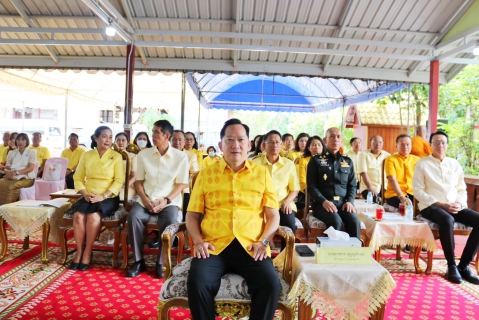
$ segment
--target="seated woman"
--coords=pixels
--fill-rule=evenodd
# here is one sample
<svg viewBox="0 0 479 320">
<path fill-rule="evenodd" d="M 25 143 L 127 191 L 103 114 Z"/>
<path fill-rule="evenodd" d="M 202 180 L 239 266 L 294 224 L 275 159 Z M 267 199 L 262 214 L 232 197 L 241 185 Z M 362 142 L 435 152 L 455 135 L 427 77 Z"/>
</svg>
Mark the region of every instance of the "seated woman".
<svg viewBox="0 0 479 320">
<path fill-rule="evenodd" d="M 307 133 L 300 133 L 297 137 L 294 143 L 294 149 L 287 153 L 286 157 L 291 160 L 295 162 L 295 159 L 300 158 L 303 154 L 305 152 L 306 146 L 309 136 Z"/>
<path fill-rule="evenodd" d="M 12 132 L 10 135 L 10 139 L 8 144 L 8 148 L 3 152 L 5 152 L 4 155 L 5 159 L 7 158 L 8 154 L 9 153 L 17 149 L 17 147 L 15 144 L 16 139 L 18 135 L 18 133 L 16 132 Z"/>
<path fill-rule="evenodd" d="M 205 158 L 204 158 L 203 162 L 204 168 L 205 168 L 210 165 L 221 159 L 216 153 L 216 148 L 215 150 L 214 146 L 209 146 L 207 149 L 208 156 Z"/>
<path fill-rule="evenodd" d="M 35 174 L 34 170 L 36 162 L 36 150 L 26 149 L 29 145 L 29 136 L 25 133 L 21 133 L 16 135 L 14 142 L 16 149 L 9 152 L 5 166 L 0 166 L 0 170 L 3 170 L 4 176 L 0 181 L 0 205 L 1 205 L 13 202 L 17 200 L 20 193 L 20 189 L 30 187 L 34 184 Z"/>
<path fill-rule="evenodd" d="M 141 151 L 147 148 L 151 148 L 152 146 L 148 135 L 147 132 L 138 132 L 134 139 L 133 143 L 139 147 Z"/>
<path fill-rule="evenodd" d="M 263 153 L 265 149 L 265 147 L 263 144 L 264 139 L 264 135 L 261 135 L 258 139 L 258 141 L 254 152 L 248 156 L 248 159 L 251 160 L 257 157 L 263 156 L 264 155 Z M 256 141 L 256 138 L 255 139 Z"/>
<path fill-rule="evenodd" d="M 128 187 L 128 200 L 129 200 L 136 195 L 136 191 L 134 185 L 136 178 L 136 154 L 129 152 L 128 151 L 128 155 L 130 160 L 130 172 L 129 176 L 128 181 L 125 181 L 125 183 L 120 191 L 120 200 L 124 200 L 124 188 L 127 183 Z M 126 150 L 129 143 L 129 139 L 125 132 L 121 132 L 115 135 L 115 142 L 121 150 Z M 126 164 L 126 160 L 123 160 L 124 167 Z"/>
<path fill-rule="evenodd" d="M 195 136 L 194 133 L 190 132 L 186 132 L 185 135 L 185 144 L 184 148 L 185 150 L 196 154 L 197 155 L 198 165 L 200 170 L 204 168 L 203 159 L 203 155 L 207 154 L 206 153 L 206 152 L 202 150 L 198 150 L 198 144 Z"/>
<path fill-rule="evenodd" d="M 120 200 L 118 194 L 125 181 L 125 173 L 121 155 L 110 148 L 113 142 L 112 132 L 109 127 L 101 126 L 96 129 L 92 137 L 91 150 L 84 153 L 77 167 L 74 177 L 75 190 L 83 196 L 71 206 L 74 213 L 73 224 L 74 236 L 77 248 L 76 254 L 70 266 L 70 269 L 83 271 L 88 269 L 90 265 L 92 257 L 92 246 L 100 230 L 101 222 L 102 217 L 108 217 L 114 214 L 118 208 Z"/>
<path fill-rule="evenodd" d="M 313 136 L 308 139 L 305 147 L 303 156 L 299 160 L 298 170 L 298 174 L 300 185 L 300 191 L 298 195 L 298 200 L 296 204 L 298 208 L 298 210 L 304 208 L 305 204 L 305 199 L 304 192 L 307 186 L 306 183 L 306 171 L 308 164 L 311 159 L 311 157 L 317 154 L 321 154 L 326 148 L 324 143 L 322 139 L 318 136 Z"/>
</svg>

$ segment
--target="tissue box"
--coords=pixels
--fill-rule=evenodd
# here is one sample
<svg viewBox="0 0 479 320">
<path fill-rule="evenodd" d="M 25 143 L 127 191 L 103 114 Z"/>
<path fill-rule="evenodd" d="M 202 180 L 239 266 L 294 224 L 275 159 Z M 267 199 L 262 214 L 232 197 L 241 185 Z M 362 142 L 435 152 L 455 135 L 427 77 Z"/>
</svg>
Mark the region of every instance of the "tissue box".
<svg viewBox="0 0 479 320">
<path fill-rule="evenodd" d="M 316 244 L 317 248 L 356 248 L 361 247 L 361 243 L 360 240 L 354 237 L 347 240 L 332 240 L 327 237 L 317 237 L 316 240 Z"/>
</svg>

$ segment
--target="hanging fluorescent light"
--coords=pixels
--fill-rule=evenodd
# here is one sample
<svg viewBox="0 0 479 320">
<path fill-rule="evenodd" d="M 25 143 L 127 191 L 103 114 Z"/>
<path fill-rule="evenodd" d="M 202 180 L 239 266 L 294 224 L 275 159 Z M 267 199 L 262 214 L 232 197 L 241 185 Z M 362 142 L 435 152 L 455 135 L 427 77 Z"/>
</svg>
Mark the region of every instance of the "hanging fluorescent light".
<svg viewBox="0 0 479 320">
<path fill-rule="evenodd" d="M 105 32 L 107 36 L 115 36 L 116 32 L 115 28 L 112 26 L 110 25 L 106 27 Z"/>
</svg>

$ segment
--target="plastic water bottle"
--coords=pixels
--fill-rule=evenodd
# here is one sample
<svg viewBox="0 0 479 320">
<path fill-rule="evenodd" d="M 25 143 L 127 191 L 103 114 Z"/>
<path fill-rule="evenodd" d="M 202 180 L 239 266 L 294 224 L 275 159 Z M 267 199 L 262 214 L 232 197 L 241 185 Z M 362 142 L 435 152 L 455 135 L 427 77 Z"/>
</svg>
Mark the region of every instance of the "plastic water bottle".
<svg viewBox="0 0 479 320">
<path fill-rule="evenodd" d="M 373 195 L 371 191 L 369 191 L 367 195 L 367 204 L 368 204 L 372 205 L 373 203 Z"/>
<path fill-rule="evenodd" d="M 406 210 L 406 220 L 408 221 L 412 221 L 413 219 L 413 208 L 412 204 L 408 204 Z"/>
</svg>

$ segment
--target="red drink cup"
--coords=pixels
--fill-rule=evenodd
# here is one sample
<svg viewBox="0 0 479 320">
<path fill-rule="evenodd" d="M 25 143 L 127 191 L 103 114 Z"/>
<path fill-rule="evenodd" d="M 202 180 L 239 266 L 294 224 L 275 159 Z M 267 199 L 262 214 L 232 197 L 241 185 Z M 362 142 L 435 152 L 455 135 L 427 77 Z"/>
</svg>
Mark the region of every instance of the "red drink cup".
<svg viewBox="0 0 479 320">
<path fill-rule="evenodd" d="M 384 208 L 382 206 L 378 206 L 376 209 L 376 220 L 382 220 L 383 218 Z"/>
<path fill-rule="evenodd" d="M 400 216 L 405 217 L 405 206 L 406 208 L 405 204 L 401 203 L 399 205 L 399 215 L 402 215 Z"/>
</svg>

